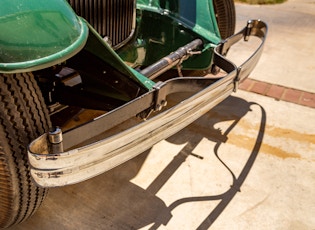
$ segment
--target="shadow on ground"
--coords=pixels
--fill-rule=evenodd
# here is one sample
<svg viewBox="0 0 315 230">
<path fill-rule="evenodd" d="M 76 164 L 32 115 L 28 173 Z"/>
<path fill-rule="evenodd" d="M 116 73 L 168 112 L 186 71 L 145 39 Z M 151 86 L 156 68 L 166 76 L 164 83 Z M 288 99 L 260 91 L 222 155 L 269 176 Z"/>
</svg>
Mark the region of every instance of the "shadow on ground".
<svg viewBox="0 0 315 230">
<path fill-rule="evenodd" d="M 150 225 L 152 229 L 157 229 L 162 225 L 166 225 L 172 217 L 172 211 L 184 203 L 193 202 L 201 202 L 214 200 L 219 201 L 216 206 L 200 224 L 198 229 L 208 229 L 220 215 L 240 189 L 251 169 L 259 152 L 265 131 L 266 117 L 265 111 L 260 105 L 246 101 L 240 98 L 231 96 L 199 119 L 207 119 L 208 127 L 203 127 L 203 131 L 194 129 L 192 125 L 166 140 L 171 143 L 180 144 L 186 143 L 185 147 L 181 150 L 156 178 L 152 178 L 152 182 L 146 190 L 130 182 L 138 173 L 150 152 L 148 151 L 118 167 L 102 175 L 82 183 L 60 188 L 51 189 L 49 194 L 43 205 L 32 218 L 12 229 L 131 229 L 138 229 Z M 202 157 L 192 153 L 195 148 L 204 137 L 215 143 L 214 149 L 209 149 L 208 154 L 214 154 L 229 171 L 233 179 L 230 189 L 221 194 L 206 196 L 187 197 L 177 200 L 168 206 L 156 194 L 184 162 L 188 156 Z M 229 133 L 247 113 L 251 112 L 252 106 L 258 106 L 261 111 L 261 119 L 255 144 L 240 174 L 236 176 L 220 158 L 220 145 L 227 141 Z M 214 128 L 216 123 L 228 120 L 233 122 L 224 133 L 220 130 Z M 193 132 L 195 137 L 185 134 L 188 132 Z"/>
</svg>

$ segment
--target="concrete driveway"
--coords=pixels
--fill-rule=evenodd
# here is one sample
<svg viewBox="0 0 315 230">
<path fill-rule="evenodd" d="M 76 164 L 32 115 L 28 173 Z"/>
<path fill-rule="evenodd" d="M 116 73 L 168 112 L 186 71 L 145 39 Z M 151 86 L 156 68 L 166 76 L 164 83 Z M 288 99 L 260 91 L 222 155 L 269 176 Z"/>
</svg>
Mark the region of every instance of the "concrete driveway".
<svg viewBox="0 0 315 230">
<path fill-rule="evenodd" d="M 239 90 L 204 116 L 180 132 L 170 138 L 155 145 L 148 151 L 103 175 L 79 184 L 61 188 L 52 189 L 39 211 L 29 220 L 11 229 L 41 229 L 45 230 L 84 229 L 222 229 L 315 229 L 315 166 L 315 110 L 310 106 L 304 106 L 247 91 Z M 270 30 L 265 52 L 258 66 L 250 77 L 260 81 L 295 89 L 311 93 L 315 93 L 315 80 L 314 75 L 315 61 L 315 26 L 315 1 L 299 1 L 289 0 L 286 4 L 271 6 L 252 6 L 237 4 L 238 28 L 244 25 L 247 19 L 261 18 L 268 22 Z M 233 59 L 243 55 L 238 49 Z"/>
</svg>

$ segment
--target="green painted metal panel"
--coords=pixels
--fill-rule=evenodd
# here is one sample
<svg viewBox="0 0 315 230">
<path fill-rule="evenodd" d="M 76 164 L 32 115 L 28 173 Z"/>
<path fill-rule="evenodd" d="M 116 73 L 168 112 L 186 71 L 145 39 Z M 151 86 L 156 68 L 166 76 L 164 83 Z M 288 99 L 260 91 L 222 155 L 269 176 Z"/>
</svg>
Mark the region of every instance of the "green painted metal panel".
<svg viewBox="0 0 315 230">
<path fill-rule="evenodd" d="M 99 58 L 104 62 L 115 68 L 118 72 L 119 71 L 128 77 L 132 80 L 138 83 L 144 87 L 145 89 L 150 90 L 155 84 L 155 83 L 127 65 L 121 58 L 104 40 L 96 31 L 97 30 L 93 29 L 91 25 L 89 25 L 89 31 L 90 31 L 88 40 L 84 49 L 88 51 L 93 54 Z"/>
<path fill-rule="evenodd" d="M 137 0 L 137 7 L 144 10 L 144 9 L 157 12 L 166 16 L 172 17 L 185 26 L 190 28 L 197 33 L 202 36 L 209 41 L 217 44 L 220 40 L 220 33 L 217 24 L 214 11 L 213 4 L 212 0 L 154 0 Z"/>
<path fill-rule="evenodd" d="M 137 0 L 137 29 L 135 35 L 135 39 L 130 43 L 116 52 L 126 61 L 130 63 L 134 66 L 148 66 L 172 52 L 198 38 L 202 39 L 205 47 L 211 47 L 208 49 L 204 49 L 201 55 L 191 57 L 186 61 L 182 65 L 184 69 L 208 69 L 212 62 L 213 49 L 221 40 L 220 33 L 218 29 L 212 2 L 211 0 L 191 0 L 187 1 L 181 0 Z"/>
<path fill-rule="evenodd" d="M 70 6 L 63 0 L 1 0 L 0 17 L 0 72 L 18 72 L 35 70 L 50 66 L 61 62 L 72 56 L 84 47 L 88 34 L 88 29 L 85 23 L 77 17 Z"/>
</svg>

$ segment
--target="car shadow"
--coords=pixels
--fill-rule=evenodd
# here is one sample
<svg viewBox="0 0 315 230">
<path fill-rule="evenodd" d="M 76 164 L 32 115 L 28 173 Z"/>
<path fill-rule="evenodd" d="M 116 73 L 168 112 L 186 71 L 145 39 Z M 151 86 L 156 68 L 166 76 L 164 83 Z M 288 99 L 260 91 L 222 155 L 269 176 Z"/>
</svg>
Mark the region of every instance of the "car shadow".
<svg viewBox="0 0 315 230">
<path fill-rule="evenodd" d="M 151 151 L 146 151 L 137 157 L 97 177 L 81 183 L 64 187 L 51 189 L 41 208 L 36 212 L 34 216 L 25 222 L 10 229 L 137 229 L 151 225 L 150 229 L 157 229 L 162 225 L 166 225 L 172 218 L 172 212 L 181 205 L 191 202 L 219 201 L 215 207 L 199 225 L 198 229 L 209 229 L 239 191 L 250 171 L 255 161 L 260 149 L 265 131 L 266 117 L 265 110 L 259 105 L 234 96 L 230 96 L 199 119 L 207 119 L 207 127 L 203 127 L 205 131 L 199 132 L 191 125 L 166 140 L 173 144 L 181 144 L 186 143 L 184 147 L 153 180 L 145 189 L 129 181 L 136 176 L 145 162 Z M 207 139 L 215 143 L 214 149 L 210 149 L 207 154 L 214 154 L 229 172 L 233 179 L 231 185 L 228 190 L 220 194 L 205 196 L 184 197 L 175 201 L 169 205 L 156 195 L 160 190 L 186 160 L 188 156 L 199 157 L 202 161 L 202 156 L 195 155 L 193 151 L 203 138 Z M 220 157 L 220 146 L 228 140 L 228 135 L 244 116 L 251 111 L 252 106 L 258 106 L 261 112 L 260 127 L 256 130 L 257 136 L 249 156 L 240 173 L 237 177 Z M 223 132 L 215 127 L 217 123 L 222 121 L 232 121 L 231 125 Z M 189 131 L 195 133 L 194 139 L 184 133 Z"/>
<path fill-rule="evenodd" d="M 228 190 L 221 194 L 209 196 L 186 197 L 175 201 L 168 206 L 167 217 L 176 208 L 181 205 L 190 202 L 196 202 L 216 200 L 220 202 L 217 205 L 209 214 L 197 228 L 201 230 L 210 228 L 211 226 L 224 210 L 237 193 L 241 191 L 241 187 L 250 171 L 255 161 L 260 149 L 265 132 L 266 120 L 266 113 L 263 107 L 258 104 L 252 102 L 248 102 L 240 98 L 230 96 L 230 97 L 214 108 L 206 115 L 211 117 L 212 114 L 219 113 L 220 115 L 208 120 L 209 124 L 209 134 L 199 137 L 199 141 L 205 137 L 216 143 L 213 152 L 218 159 L 226 168 L 230 173 L 233 179 L 233 181 Z M 248 158 L 240 174 L 236 176 L 220 157 L 219 150 L 221 144 L 226 142 L 228 138 L 227 136 L 243 117 L 250 111 L 252 106 L 258 106 L 261 112 L 260 128 L 257 131 L 257 136 L 254 145 Z M 173 174 L 186 159 L 192 152 L 197 146 L 198 142 L 196 136 L 194 137 L 194 141 L 190 141 L 190 139 L 183 140 L 175 135 L 168 139 L 171 143 L 178 143 L 179 140 L 188 142 L 184 149 L 178 154 L 182 157 L 177 157 L 177 159 L 170 163 L 148 188 L 147 190 L 152 191 L 156 193 L 163 185 L 167 181 L 169 176 Z M 233 122 L 227 130 L 223 133 L 218 129 L 214 128 L 216 123 L 224 120 L 233 120 Z M 149 229 L 157 229 L 161 224 L 166 225 L 168 220 L 162 214 L 156 221 L 154 225 Z M 179 136 L 185 136 L 178 133 Z M 216 120 L 218 116 L 220 120 Z"/>
</svg>

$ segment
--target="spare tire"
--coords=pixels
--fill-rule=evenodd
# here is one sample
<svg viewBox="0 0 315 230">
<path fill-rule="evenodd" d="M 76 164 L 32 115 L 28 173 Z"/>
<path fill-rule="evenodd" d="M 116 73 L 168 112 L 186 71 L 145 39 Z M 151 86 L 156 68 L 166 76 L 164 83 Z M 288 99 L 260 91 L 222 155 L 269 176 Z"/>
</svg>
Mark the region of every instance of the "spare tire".
<svg viewBox="0 0 315 230">
<path fill-rule="evenodd" d="M 213 0 L 213 2 L 216 18 L 220 33 L 222 39 L 225 39 L 230 36 L 234 34 L 235 30 L 236 18 L 234 1 L 232 0 Z"/>
</svg>

